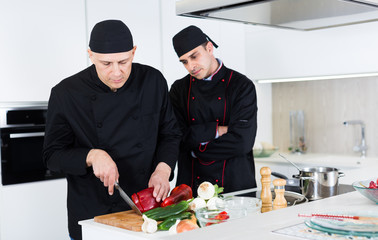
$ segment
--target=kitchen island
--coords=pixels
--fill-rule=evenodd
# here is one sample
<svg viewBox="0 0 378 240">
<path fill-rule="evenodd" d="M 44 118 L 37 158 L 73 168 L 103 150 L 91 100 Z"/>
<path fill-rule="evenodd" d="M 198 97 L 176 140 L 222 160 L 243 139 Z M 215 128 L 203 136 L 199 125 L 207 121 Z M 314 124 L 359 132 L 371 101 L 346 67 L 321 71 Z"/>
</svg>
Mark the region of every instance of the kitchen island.
<svg viewBox="0 0 378 240">
<path fill-rule="evenodd" d="M 195 230 L 174 235 L 169 235 L 168 232 L 159 232 L 152 234 L 147 234 L 140 232 L 134 232 L 98 223 L 91 219 L 79 222 L 82 227 L 84 240 L 110 239 L 115 240 L 133 239 L 137 240 L 148 239 L 178 239 L 182 240 L 203 239 L 262 239 L 267 240 L 272 239 L 292 239 L 305 238 L 307 233 L 298 231 L 298 228 L 304 228 L 303 223 L 306 219 L 298 217 L 299 213 L 305 214 L 316 213 L 325 213 L 345 211 L 350 211 L 354 212 L 359 211 L 378 212 L 378 205 L 354 191 L 336 196 L 310 202 L 261 214 L 256 214 L 224 223 L 213 225 Z M 344 172 L 346 176 L 339 180 L 344 184 L 352 184 L 354 181 L 378 177 L 378 159 L 373 158 L 365 159 L 358 164 L 355 158 L 334 157 L 332 164 L 339 166 Z M 322 156 L 317 160 L 317 156 L 312 156 L 307 155 L 304 159 L 295 157 L 293 161 L 296 163 L 300 162 L 304 164 L 330 166 L 330 157 Z M 261 159 L 256 161 L 256 166 L 261 165 L 266 165 L 272 168 L 277 164 L 282 164 L 289 169 L 291 167 L 275 156 L 271 158 Z M 257 181 L 261 178 L 256 176 Z M 303 236 L 293 236 L 298 234 Z M 336 161 L 340 161 L 339 165 Z"/>
</svg>

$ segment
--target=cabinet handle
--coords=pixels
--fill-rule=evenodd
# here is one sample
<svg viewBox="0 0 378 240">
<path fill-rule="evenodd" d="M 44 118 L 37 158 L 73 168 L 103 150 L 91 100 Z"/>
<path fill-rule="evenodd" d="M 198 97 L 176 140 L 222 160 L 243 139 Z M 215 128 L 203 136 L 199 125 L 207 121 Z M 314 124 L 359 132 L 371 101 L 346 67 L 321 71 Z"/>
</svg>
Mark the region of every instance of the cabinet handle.
<svg viewBox="0 0 378 240">
<path fill-rule="evenodd" d="M 44 136 L 45 133 L 43 132 L 35 132 L 31 133 L 16 133 L 10 134 L 10 138 L 20 138 L 33 137 L 37 137 Z"/>
</svg>

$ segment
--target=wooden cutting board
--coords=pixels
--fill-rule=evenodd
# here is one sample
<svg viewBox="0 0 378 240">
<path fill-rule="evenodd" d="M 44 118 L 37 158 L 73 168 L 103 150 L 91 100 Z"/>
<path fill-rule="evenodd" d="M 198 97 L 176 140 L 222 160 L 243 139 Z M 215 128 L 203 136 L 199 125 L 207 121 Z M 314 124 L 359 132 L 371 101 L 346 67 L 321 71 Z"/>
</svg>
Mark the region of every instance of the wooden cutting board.
<svg viewBox="0 0 378 240">
<path fill-rule="evenodd" d="M 143 223 L 143 218 L 132 210 L 128 210 L 128 211 L 119 212 L 115 213 L 98 216 L 94 217 L 94 221 L 100 223 L 125 229 L 133 231 L 142 231 L 141 227 Z"/>
</svg>

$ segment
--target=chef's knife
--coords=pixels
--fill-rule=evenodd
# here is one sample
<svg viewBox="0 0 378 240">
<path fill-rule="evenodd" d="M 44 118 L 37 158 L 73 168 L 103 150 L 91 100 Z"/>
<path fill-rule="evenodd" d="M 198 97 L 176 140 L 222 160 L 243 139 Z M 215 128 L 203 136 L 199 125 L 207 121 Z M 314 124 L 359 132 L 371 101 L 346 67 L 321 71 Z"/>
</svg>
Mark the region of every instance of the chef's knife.
<svg viewBox="0 0 378 240">
<path fill-rule="evenodd" d="M 141 212 L 130 198 L 123 190 L 116 181 L 115 183 L 115 187 L 119 190 L 121 196 L 126 202 L 138 215 L 142 215 L 142 213 Z"/>
</svg>

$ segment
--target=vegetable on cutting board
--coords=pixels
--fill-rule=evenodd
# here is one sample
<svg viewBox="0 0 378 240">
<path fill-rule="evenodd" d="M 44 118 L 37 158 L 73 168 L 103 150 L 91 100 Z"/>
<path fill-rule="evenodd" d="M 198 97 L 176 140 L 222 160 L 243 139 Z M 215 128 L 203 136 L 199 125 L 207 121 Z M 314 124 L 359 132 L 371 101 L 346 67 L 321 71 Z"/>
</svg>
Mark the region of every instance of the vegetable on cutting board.
<svg viewBox="0 0 378 240">
<path fill-rule="evenodd" d="M 165 207 L 179 202 L 183 200 L 188 200 L 193 198 L 192 190 L 189 186 L 185 184 L 181 184 L 173 189 L 168 197 L 161 203 L 161 207 Z"/>
<path fill-rule="evenodd" d="M 178 221 L 176 220 L 190 219 L 193 214 L 193 213 L 188 211 L 184 211 L 184 212 L 174 215 L 170 216 L 167 218 L 162 222 L 158 224 L 158 229 L 161 230 L 168 230 Z"/>
<path fill-rule="evenodd" d="M 184 200 L 180 202 L 179 203 L 170 205 L 165 207 L 158 207 L 148 211 L 144 213 L 147 217 L 160 221 L 160 220 L 164 220 L 169 217 L 180 213 L 185 211 L 188 210 L 189 206 L 189 203 L 185 200 Z"/>
<path fill-rule="evenodd" d="M 149 218 L 145 215 L 143 213 L 142 217 L 144 221 L 141 227 L 142 231 L 146 233 L 152 233 L 156 232 L 158 228 L 157 221 Z"/>
<path fill-rule="evenodd" d="M 138 208 L 142 213 L 160 206 L 160 202 L 157 202 L 154 196 L 153 195 L 153 187 L 139 191 L 138 193 L 135 193 L 131 196 L 132 200 Z"/>
</svg>

